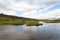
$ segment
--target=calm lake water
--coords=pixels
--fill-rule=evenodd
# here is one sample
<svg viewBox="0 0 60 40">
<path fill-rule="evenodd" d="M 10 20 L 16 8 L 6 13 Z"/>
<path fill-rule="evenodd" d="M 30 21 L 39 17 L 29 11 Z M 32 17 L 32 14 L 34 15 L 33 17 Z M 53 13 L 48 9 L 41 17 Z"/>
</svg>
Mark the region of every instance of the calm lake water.
<svg viewBox="0 0 60 40">
<path fill-rule="evenodd" d="M 41 26 L 32 26 L 20 25 L 0 25 L 0 40 L 60 40 L 60 23 L 45 23 Z"/>
</svg>

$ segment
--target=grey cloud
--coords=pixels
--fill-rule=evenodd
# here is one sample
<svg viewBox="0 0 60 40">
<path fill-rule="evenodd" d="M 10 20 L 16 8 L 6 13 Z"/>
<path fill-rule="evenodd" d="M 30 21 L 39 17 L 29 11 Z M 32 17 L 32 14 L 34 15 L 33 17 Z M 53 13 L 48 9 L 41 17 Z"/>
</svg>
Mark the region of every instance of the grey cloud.
<svg viewBox="0 0 60 40">
<path fill-rule="evenodd" d="M 14 3 L 24 1 L 32 5 L 44 6 L 42 5 L 48 6 L 56 4 L 59 4 L 60 2 L 60 0 L 10 0 L 12 1 L 10 2 L 9 0 L 3 0 L 3 2 L 0 1 L 0 10 L 13 10 L 14 12 L 14 9 L 10 8 L 11 4 L 11 3 L 12 2 L 16 2 Z M 39 8 L 38 7 L 38 9 L 39 9 Z M 32 9 L 31 8 L 31 10 L 32 10 Z M 34 10 L 34 9 L 33 8 L 33 10 Z M 30 10 L 29 9 L 29 11 L 30 11 Z"/>
<path fill-rule="evenodd" d="M 15 0 L 13 1 L 18 2 L 22 1 L 24 0 Z"/>
<path fill-rule="evenodd" d="M 30 4 L 34 4 L 41 5 L 52 5 L 53 4 L 60 3 L 60 0 L 15 0 L 19 2 L 20 1 L 24 1 Z"/>
<path fill-rule="evenodd" d="M 0 4 L 0 9 L 7 10 L 8 9 L 8 5 L 1 3 Z"/>
<path fill-rule="evenodd" d="M 0 10 L 6 10 L 4 11 L 14 10 L 10 8 L 11 4 L 10 5 L 9 1 L 5 0 L 3 0 L 3 2 L 0 1 Z"/>
<path fill-rule="evenodd" d="M 43 5 L 48 5 L 46 6 L 55 4 L 60 3 L 60 0 L 12 0 L 10 1 L 19 2 L 24 1 L 30 4 L 35 4 L 40 6 Z M 10 3 L 6 0 L 2 0 L 6 2 L 5 3 L 1 3 L 0 1 L 0 8 L 6 9 L 10 9 L 8 8 L 10 5 Z"/>
</svg>

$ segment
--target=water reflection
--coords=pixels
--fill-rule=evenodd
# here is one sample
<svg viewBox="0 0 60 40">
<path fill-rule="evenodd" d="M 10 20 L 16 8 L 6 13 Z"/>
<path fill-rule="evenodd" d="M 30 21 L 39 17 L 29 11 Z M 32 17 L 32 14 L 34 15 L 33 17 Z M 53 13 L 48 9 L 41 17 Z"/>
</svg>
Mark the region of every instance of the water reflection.
<svg viewBox="0 0 60 40">
<path fill-rule="evenodd" d="M 31 26 L 21 25 L 0 25 L 0 40 L 60 40 L 60 23 L 47 23 L 41 26 L 35 27 L 37 26 L 33 26 L 29 27 Z"/>
</svg>

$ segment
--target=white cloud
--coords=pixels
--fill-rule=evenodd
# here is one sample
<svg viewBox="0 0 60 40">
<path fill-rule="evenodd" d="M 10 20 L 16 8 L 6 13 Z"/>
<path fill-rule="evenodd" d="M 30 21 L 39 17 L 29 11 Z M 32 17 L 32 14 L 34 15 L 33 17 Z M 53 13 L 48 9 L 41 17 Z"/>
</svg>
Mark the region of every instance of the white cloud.
<svg viewBox="0 0 60 40">
<path fill-rule="evenodd" d="M 50 11 L 46 13 L 42 14 L 44 13 L 37 14 L 37 12 L 38 11 L 34 10 L 30 12 L 24 13 L 23 16 L 26 17 L 38 19 L 49 19 L 60 18 L 60 9 L 57 9 L 53 11 Z"/>
<path fill-rule="evenodd" d="M 46 14 L 40 13 L 37 12 L 37 10 L 33 10 L 29 12 L 24 12 L 22 16 L 25 17 L 32 18 L 39 19 L 43 19 Z"/>
<path fill-rule="evenodd" d="M 7 11 L 11 11 L 9 12 L 13 11 L 14 12 L 20 11 L 27 12 L 38 7 L 39 6 L 33 5 L 31 5 L 24 1 L 20 2 L 13 2 L 16 0 L 0 0 L 0 10 L 1 10 L 5 11 L 3 10 Z M 0 11 L 1 12 L 3 11 Z M 12 13 L 12 14 L 13 14 L 14 13 Z M 16 13 L 16 14 L 17 14 L 18 13 Z"/>
<path fill-rule="evenodd" d="M 10 11 L 0 10 L 0 14 L 1 13 L 8 15 L 15 15 L 16 16 L 17 15 L 16 12 Z"/>
<path fill-rule="evenodd" d="M 37 7 L 36 5 L 29 5 L 28 3 L 24 2 L 20 2 L 16 3 L 12 5 L 12 9 L 16 10 L 27 11 L 33 9 Z"/>
<path fill-rule="evenodd" d="M 36 10 L 33 10 L 29 12 L 24 12 L 22 16 L 30 18 L 36 18 L 37 12 Z"/>
<path fill-rule="evenodd" d="M 53 17 L 58 18 L 59 17 L 60 18 L 60 15 L 59 14 L 60 12 L 59 11 L 60 9 L 59 10 L 55 10 L 55 11 L 48 12 L 44 14 L 42 13 L 41 12 L 43 12 L 43 10 L 47 10 L 57 4 L 60 4 L 60 0 L 0 0 L 0 12 L 3 12 L 4 14 L 8 14 L 8 15 L 19 15 L 17 14 L 17 11 L 22 11 L 23 12 L 21 16 L 23 16 L 23 17 L 36 18 L 36 19 L 40 19 L 40 18 L 53 18 Z M 40 13 L 37 12 L 40 11 Z M 58 16 L 56 17 L 56 15 Z M 42 10 L 42 9 L 44 9 Z M 38 10 L 39 9 L 39 10 Z M 38 11 L 37 10 L 38 10 Z M 58 13 L 58 14 L 57 13 Z"/>
<path fill-rule="evenodd" d="M 46 12 L 48 13 L 44 15 L 44 18 L 60 18 L 60 9 L 56 9 L 56 10 L 48 12 Z"/>
</svg>

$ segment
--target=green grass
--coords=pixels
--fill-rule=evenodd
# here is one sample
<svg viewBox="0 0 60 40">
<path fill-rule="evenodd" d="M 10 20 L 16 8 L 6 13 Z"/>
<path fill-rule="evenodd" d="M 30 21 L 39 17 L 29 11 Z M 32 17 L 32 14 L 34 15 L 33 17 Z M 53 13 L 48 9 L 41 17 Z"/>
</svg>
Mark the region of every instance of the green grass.
<svg viewBox="0 0 60 40">
<path fill-rule="evenodd" d="M 60 23 L 60 19 L 55 19 L 57 20 L 47 20 L 44 22 L 49 23 Z"/>
<path fill-rule="evenodd" d="M 27 24 L 25 25 L 30 26 L 36 26 L 43 25 L 38 23 L 40 21 L 30 21 L 25 23 Z"/>
<path fill-rule="evenodd" d="M 45 19 L 47 20 L 42 20 L 32 19 L 21 17 L 14 16 L 8 15 L 0 14 L 0 24 L 8 24 L 19 25 L 26 24 L 28 26 L 36 26 L 43 25 L 38 23 L 41 21 L 43 21 L 47 23 L 60 23 L 60 19 L 53 20 L 49 20 Z"/>
<path fill-rule="evenodd" d="M 37 23 L 40 22 L 38 20 L 34 20 L 22 19 L 10 18 L 4 17 L 0 17 L 0 24 L 11 24 L 18 25 L 27 24 L 27 26 L 36 26 L 41 25 Z"/>
<path fill-rule="evenodd" d="M 19 25 L 26 24 L 28 26 L 38 26 L 43 24 L 39 24 L 40 21 L 45 21 L 47 23 L 60 23 L 60 20 L 34 20 L 30 19 L 18 18 L 14 18 L 4 17 L 0 17 L 0 24 L 8 24 Z"/>
</svg>

